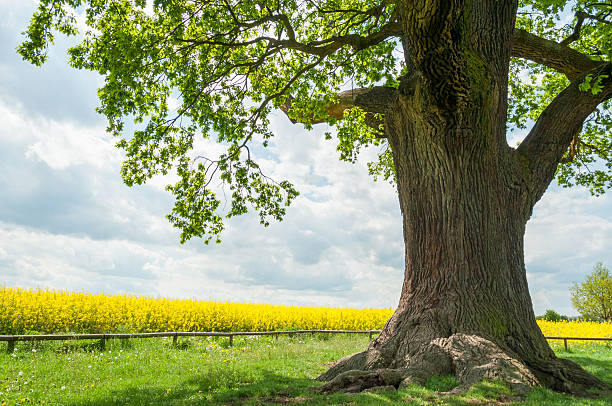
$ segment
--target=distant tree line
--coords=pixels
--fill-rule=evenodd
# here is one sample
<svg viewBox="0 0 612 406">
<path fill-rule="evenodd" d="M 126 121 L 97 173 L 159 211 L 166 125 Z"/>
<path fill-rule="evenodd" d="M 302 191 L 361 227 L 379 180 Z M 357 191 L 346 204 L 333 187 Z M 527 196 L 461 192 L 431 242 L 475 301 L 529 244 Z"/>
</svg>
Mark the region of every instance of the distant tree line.
<svg viewBox="0 0 612 406">
<path fill-rule="evenodd" d="M 602 262 L 598 262 L 594 267 L 592 273 L 587 276 L 585 281 L 580 283 L 575 283 L 571 289 L 571 300 L 574 307 L 580 314 L 580 316 L 572 317 L 560 314 L 553 310 L 549 309 L 542 315 L 535 318 L 539 320 L 556 321 L 584 319 L 591 321 L 612 322 L 612 275 Z"/>
</svg>

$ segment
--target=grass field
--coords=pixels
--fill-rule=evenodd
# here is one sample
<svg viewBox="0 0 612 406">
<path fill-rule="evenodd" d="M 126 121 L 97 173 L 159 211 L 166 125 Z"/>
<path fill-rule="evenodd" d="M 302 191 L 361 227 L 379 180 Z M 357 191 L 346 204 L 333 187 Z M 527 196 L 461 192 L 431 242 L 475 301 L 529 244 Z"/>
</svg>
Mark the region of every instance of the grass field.
<svg viewBox="0 0 612 406">
<path fill-rule="evenodd" d="M 288 337 L 246 337 L 234 338 L 234 347 L 228 347 L 228 338 L 199 338 L 180 340 L 174 348 L 171 339 L 135 339 L 125 342 L 108 340 L 104 351 L 96 341 L 20 342 L 12 354 L 0 352 L 0 405 L 214 405 L 302 404 L 307 405 L 357 405 L 428 404 L 457 405 L 516 403 L 507 389 L 497 382 L 482 382 L 463 397 L 441 396 L 438 392 L 450 390 L 457 382 L 451 377 L 431 378 L 424 387 L 416 386 L 389 392 L 323 395 L 314 392 L 310 389 L 318 384 L 312 379 L 324 371 L 329 363 L 366 347 L 368 336 L 328 336 L 319 334 Z M 557 346 L 558 355 L 576 361 L 612 386 L 612 349 L 608 346 L 592 345 L 571 347 L 568 352 Z M 522 404 L 545 405 L 612 405 L 612 396 L 581 399 L 537 388 Z"/>
</svg>

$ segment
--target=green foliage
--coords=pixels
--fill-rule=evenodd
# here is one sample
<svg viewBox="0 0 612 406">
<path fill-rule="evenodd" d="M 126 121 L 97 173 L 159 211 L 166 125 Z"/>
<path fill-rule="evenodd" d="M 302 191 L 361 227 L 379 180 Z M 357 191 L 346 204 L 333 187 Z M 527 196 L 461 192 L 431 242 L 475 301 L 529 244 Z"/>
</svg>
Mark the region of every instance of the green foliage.
<svg viewBox="0 0 612 406">
<path fill-rule="evenodd" d="M 213 2 L 194 2 L 187 0 L 155 0 L 148 10 L 144 0 L 42 0 L 25 33 L 26 41 L 17 49 L 23 58 L 37 65 L 44 63 L 54 29 L 69 35 L 76 34 L 75 8 L 85 13 L 87 29 L 82 35 L 82 41 L 69 50 L 71 66 L 99 72 L 106 80 L 98 94 L 101 104 L 97 111 L 108 118 L 108 131 L 120 139 L 116 144 L 127 153 L 121 174 L 128 185 L 140 184 L 157 175 L 177 173 L 180 181 L 166 188 L 176 197 L 176 204 L 168 219 L 182 231 L 181 242 L 195 236 L 218 241 L 224 218 L 246 213 L 250 207 L 258 212 L 262 224 L 267 225 L 271 219 L 281 220 L 285 210 L 298 193 L 288 181 L 273 181 L 260 170 L 248 148 L 268 146 L 272 134 L 269 129 L 269 113 L 290 99 L 292 103 L 291 115 L 310 126 L 310 121 L 327 116 L 323 108 L 349 79 L 358 87 L 397 78 L 399 70 L 392 52 L 397 41 L 386 40 L 360 47 L 360 39 L 378 30 L 391 19 L 395 5 L 371 0 L 300 2 L 292 0 Z M 324 52 L 305 50 L 293 45 L 342 36 L 358 40 Z M 353 126 L 344 124 L 340 133 L 341 143 L 359 144 L 359 136 L 367 144 L 372 141 L 370 134 L 359 134 L 363 126 L 356 121 Z M 228 150 L 219 156 L 210 156 L 198 147 L 199 138 L 214 138 Z M 224 212 L 219 195 L 228 187 L 231 203 Z M 128 133 L 125 125 L 131 120 L 138 128 Z M 327 41 L 323 40 L 317 46 L 324 49 Z M 364 10 L 376 10 L 364 15 Z"/>
<path fill-rule="evenodd" d="M 552 321 L 556 322 L 564 320 L 569 320 L 568 316 L 562 315 L 561 315 L 555 311 L 548 309 L 550 310 L 546 310 L 545 314 L 536 318 L 536 319 L 541 320 Z"/>
<path fill-rule="evenodd" d="M 595 265 L 592 273 L 587 276 L 585 281 L 579 284 L 575 283 L 571 290 L 572 298 L 572 304 L 585 319 L 596 320 L 612 321 L 612 273 L 600 262 Z"/>
<path fill-rule="evenodd" d="M 126 185 L 141 184 L 158 175 L 177 174 L 180 180 L 166 189 L 174 195 L 176 204 L 167 219 L 181 230 L 181 242 L 194 237 L 218 241 L 225 218 L 256 210 L 262 224 L 281 219 L 298 192 L 288 181 L 276 181 L 265 175 L 249 151 L 267 147 L 274 137 L 269 128 L 269 113 L 290 101 L 290 116 L 310 129 L 313 123 L 324 119 L 337 127 L 339 158 L 353 163 L 362 147 L 379 147 L 378 160 L 367 165 L 372 176 L 394 182 L 393 155 L 386 141 L 376 137 L 377 131 L 365 124 L 370 118 L 357 108 L 347 111 L 344 121 L 332 119 L 324 107 L 335 101 L 337 93 L 349 86 L 364 87 L 380 84 L 397 87 L 405 65 L 397 36 L 389 35 L 378 41 L 369 40 L 396 19 L 396 2 L 376 0 L 267 1 L 237 0 L 231 2 L 174 0 L 64 0 L 41 0 L 18 51 L 26 61 L 41 66 L 56 32 L 79 36 L 79 42 L 69 50 L 70 64 L 76 68 L 95 71 L 104 77 L 104 84 L 99 90 L 99 112 L 108 118 L 108 131 L 118 138 L 117 146 L 126 152 L 121 172 Z M 550 39 L 561 40 L 571 34 L 574 24 L 561 25 L 560 18 L 568 13 L 583 12 L 595 17 L 584 20 L 580 38 L 569 45 L 597 60 L 611 60 L 612 24 L 606 24 L 610 8 L 603 2 L 548 0 L 521 0 L 516 26 Z M 576 154 L 559 167 L 557 180 L 564 186 L 584 185 L 597 195 L 612 186 L 612 125 L 611 102 L 606 102 L 585 122 Z M 524 129 L 569 82 L 564 76 L 534 63 L 514 59 L 510 67 L 508 124 Z M 213 139 L 226 149 L 222 154 L 211 155 L 202 140 Z M 601 78 L 589 77 L 583 84 L 583 89 L 597 93 Z M 84 18 L 84 32 L 77 33 L 77 18 Z"/>
<path fill-rule="evenodd" d="M 378 130 L 376 130 L 366 124 L 367 115 L 361 108 L 355 107 L 344 111 L 344 118 L 336 123 L 337 129 L 337 137 L 339 141 L 337 148 L 341 160 L 353 163 L 357 160 L 360 150 L 364 146 L 374 145 L 378 146 L 385 142 L 376 136 L 383 133 L 384 129 L 382 124 L 379 125 Z M 382 115 L 376 115 L 374 119 L 382 121 Z M 328 133 L 327 138 L 332 137 Z M 358 128 L 358 132 L 353 131 Z"/>
<path fill-rule="evenodd" d="M 559 42 L 571 36 L 578 18 L 578 12 L 589 16 L 583 20 L 578 40 L 570 42 L 568 46 L 587 55 L 594 60 L 607 61 L 612 60 L 612 25 L 609 21 L 611 13 L 610 5 L 605 2 L 552 0 L 520 0 L 516 26 L 542 37 Z M 557 182 L 564 187 L 579 185 L 588 188 L 593 195 L 600 195 L 612 186 L 612 103 L 605 101 L 594 113 L 589 116 L 584 124 L 574 147 L 574 153 L 568 151 L 557 171 Z M 556 95 L 570 83 L 564 75 L 542 65 L 516 58 L 512 58 L 510 69 L 508 123 L 518 129 L 525 129 L 528 122 L 535 121 Z M 597 94 L 602 88 L 597 85 L 603 81 L 605 74 L 595 78 L 588 76 L 580 86 L 581 90 Z M 569 16 L 573 16 L 573 20 L 565 24 L 561 23 Z"/>
<path fill-rule="evenodd" d="M 581 91 L 591 91 L 591 93 L 595 95 L 599 93 L 603 90 L 602 81 L 610 75 L 601 75 L 597 76 L 594 81 L 592 74 L 585 75 L 585 77 L 583 82 L 578 86 Z"/>
</svg>

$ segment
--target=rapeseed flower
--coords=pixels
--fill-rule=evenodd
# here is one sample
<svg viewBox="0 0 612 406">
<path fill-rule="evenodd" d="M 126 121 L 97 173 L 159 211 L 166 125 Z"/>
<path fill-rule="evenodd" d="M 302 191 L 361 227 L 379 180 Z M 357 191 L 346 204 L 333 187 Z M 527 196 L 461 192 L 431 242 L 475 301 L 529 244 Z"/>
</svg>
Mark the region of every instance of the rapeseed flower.
<svg viewBox="0 0 612 406">
<path fill-rule="evenodd" d="M 109 333 L 175 331 L 217 331 L 224 332 L 284 330 L 288 329 L 339 330 L 380 330 L 393 313 L 393 309 L 357 309 L 326 307 L 306 307 L 259 304 L 202 301 L 194 299 L 169 299 L 161 297 L 155 298 L 133 295 L 109 295 L 101 293 L 72 292 L 59 290 L 0 287 L 0 334 L 49 333 Z M 538 325 L 545 336 L 595 337 L 612 337 L 612 323 L 602 323 L 578 321 L 568 321 L 554 322 L 539 320 Z M 586 342 L 572 341 L 572 345 Z"/>
<path fill-rule="evenodd" d="M 323 307 L 307 307 L 203 301 L 193 299 L 179 300 L 139 296 L 95 294 L 44 289 L 28 289 L 0 287 L 0 334 L 22 334 L 27 332 L 50 333 L 97 333 L 175 331 L 263 331 L 293 329 L 352 329 L 359 330 L 380 329 L 393 313 L 392 309 L 354 309 Z"/>
</svg>

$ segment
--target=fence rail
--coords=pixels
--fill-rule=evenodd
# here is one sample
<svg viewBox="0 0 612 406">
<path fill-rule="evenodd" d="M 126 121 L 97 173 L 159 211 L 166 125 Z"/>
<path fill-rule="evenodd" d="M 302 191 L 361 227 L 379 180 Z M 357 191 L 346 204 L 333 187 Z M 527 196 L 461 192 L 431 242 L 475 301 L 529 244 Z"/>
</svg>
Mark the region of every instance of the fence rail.
<svg viewBox="0 0 612 406">
<path fill-rule="evenodd" d="M 555 339 L 564 341 L 564 347 L 566 351 L 568 348 L 568 343 L 567 345 L 568 340 L 576 340 L 597 341 L 612 341 L 612 337 L 563 337 L 551 336 L 547 336 L 546 339 L 550 340 Z"/>
<path fill-rule="evenodd" d="M 100 340 L 103 347 L 106 340 L 113 339 L 147 338 L 158 337 L 173 337 L 173 344 L 176 344 L 178 337 L 205 337 L 210 336 L 215 337 L 229 337 L 229 346 L 233 346 L 233 336 L 253 336 L 274 335 L 276 339 L 281 335 L 312 333 L 346 334 L 363 333 L 369 334 L 369 339 L 372 339 L 372 335 L 381 332 L 381 330 L 285 330 L 281 331 L 247 332 L 161 332 L 139 333 L 111 333 L 89 334 L 64 334 L 30 335 L 0 335 L 0 341 L 7 341 L 7 352 L 12 352 L 16 341 L 39 341 L 62 340 L 82 340 L 95 339 Z"/>
<path fill-rule="evenodd" d="M 247 332 L 161 332 L 139 333 L 78 334 L 16 335 L 0 335 L 0 341 L 7 341 L 7 352 L 12 352 L 16 341 L 38 341 L 61 340 L 82 340 L 95 339 L 100 340 L 103 347 L 106 340 L 113 339 L 147 338 L 158 337 L 173 337 L 173 344 L 176 344 L 178 337 L 206 337 L 210 336 L 215 337 L 229 337 L 229 346 L 233 346 L 233 336 L 254 336 L 273 335 L 277 338 L 282 335 L 313 333 L 346 334 L 369 334 L 370 341 L 373 334 L 381 333 L 381 330 L 285 330 L 281 331 Z M 546 339 L 563 340 L 566 351 L 568 347 L 567 342 L 571 340 L 577 341 L 581 340 L 594 341 L 612 341 L 612 337 L 569 337 L 547 336 Z"/>
</svg>

